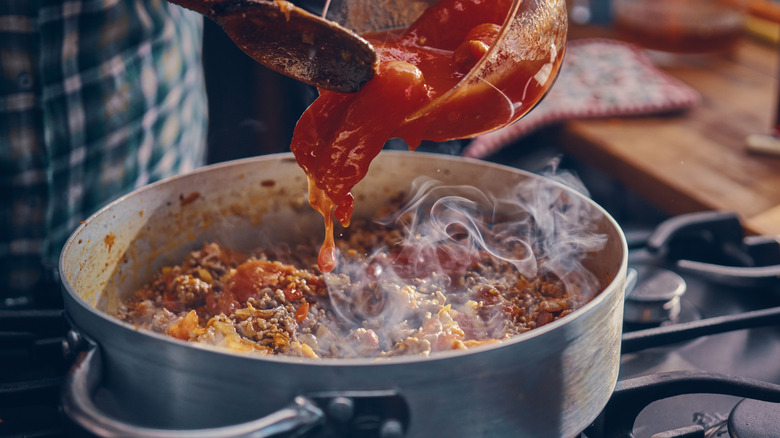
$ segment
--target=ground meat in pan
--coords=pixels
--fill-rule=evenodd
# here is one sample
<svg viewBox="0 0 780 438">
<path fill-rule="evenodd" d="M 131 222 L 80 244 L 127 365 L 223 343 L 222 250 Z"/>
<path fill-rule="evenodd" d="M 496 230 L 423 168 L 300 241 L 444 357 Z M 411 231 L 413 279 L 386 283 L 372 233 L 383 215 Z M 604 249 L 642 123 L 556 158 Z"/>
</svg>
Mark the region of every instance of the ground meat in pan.
<svg viewBox="0 0 780 438">
<path fill-rule="evenodd" d="M 562 281 L 552 273 L 543 273 L 535 278 L 525 278 L 510 264 L 481 251 L 463 254 L 443 243 L 433 251 L 440 255 L 438 269 L 429 270 L 425 262 L 415 265 L 409 261 L 414 257 L 428 258 L 428 253 L 410 255 L 398 232 L 381 224 L 357 219 L 337 242 L 341 260 L 337 271 L 323 275 L 317 268 L 317 243 L 285 250 L 280 247 L 258 250 L 251 254 L 241 254 L 214 243 L 208 243 L 177 265 L 163 268 L 123 306 L 116 316 L 141 328 L 170 335 L 180 339 L 225 347 L 235 351 L 317 358 L 384 357 L 410 354 L 427 355 L 440 351 L 463 349 L 500 341 L 559 319 L 581 305 L 576 284 Z"/>
</svg>

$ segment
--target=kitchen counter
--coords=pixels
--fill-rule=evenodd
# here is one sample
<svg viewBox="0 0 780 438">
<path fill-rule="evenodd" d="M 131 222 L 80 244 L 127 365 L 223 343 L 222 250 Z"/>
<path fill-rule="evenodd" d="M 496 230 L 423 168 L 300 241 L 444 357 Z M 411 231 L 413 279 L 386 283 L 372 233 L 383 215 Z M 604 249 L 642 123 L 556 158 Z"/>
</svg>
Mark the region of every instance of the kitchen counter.
<svg viewBox="0 0 780 438">
<path fill-rule="evenodd" d="M 757 154 L 747 150 L 746 138 L 753 134 L 769 134 L 773 130 L 778 103 L 778 49 L 775 45 L 745 37 L 730 53 L 716 55 L 680 57 L 667 64 L 659 64 L 662 69 L 698 91 L 702 98 L 701 104 L 685 112 L 656 116 L 578 120 L 565 123 L 560 131 L 560 147 L 567 153 L 607 173 L 669 214 L 673 215 L 705 210 L 726 210 L 738 213 L 750 233 L 780 236 L 780 156 Z M 605 35 L 597 31 L 575 28 L 570 31 L 571 37 Z"/>
</svg>

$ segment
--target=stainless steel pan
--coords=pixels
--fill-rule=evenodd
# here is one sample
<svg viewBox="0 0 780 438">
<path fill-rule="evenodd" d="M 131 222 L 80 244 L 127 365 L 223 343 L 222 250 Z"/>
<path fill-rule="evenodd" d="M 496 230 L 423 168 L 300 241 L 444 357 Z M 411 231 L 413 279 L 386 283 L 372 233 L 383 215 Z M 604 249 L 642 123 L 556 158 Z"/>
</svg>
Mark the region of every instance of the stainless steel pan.
<svg viewBox="0 0 780 438">
<path fill-rule="evenodd" d="M 306 179 L 290 154 L 280 154 L 216 165 L 145 187 L 106 206 L 75 231 L 62 252 L 60 264 L 66 310 L 76 329 L 93 346 L 72 371 L 64 396 L 65 410 L 83 426 L 99 435 L 179 436 L 186 432 L 194 436 L 268 435 L 287 430 L 303 432 L 318 425 L 364 427 L 381 436 L 573 437 L 586 428 L 603 409 L 617 381 L 627 252 L 624 236 L 610 215 L 587 199 L 598 212 L 597 226 L 607 237 L 606 247 L 590 255 L 585 265 L 604 283 L 602 292 L 581 309 L 561 319 L 507 341 L 462 352 L 449 352 L 426 357 L 402 357 L 385 360 L 317 360 L 243 355 L 191 344 L 137 329 L 108 315 L 124 296 L 149 279 L 158 266 L 175 262 L 205 241 L 216 240 L 241 251 L 257 247 L 269 235 L 286 242 L 322 229 L 321 218 L 306 204 Z M 383 151 L 366 178 L 355 190 L 357 215 L 370 214 L 419 175 L 428 175 L 451 184 L 470 184 L 490 193 L 500 193 L 520 181 L 544 179 L 537 175 L 481 161 L 420 153 Z M 551 182 L 547 189 L 565 191 L 569 196 L 582 197 L 579 193 Z"/>
</svg>

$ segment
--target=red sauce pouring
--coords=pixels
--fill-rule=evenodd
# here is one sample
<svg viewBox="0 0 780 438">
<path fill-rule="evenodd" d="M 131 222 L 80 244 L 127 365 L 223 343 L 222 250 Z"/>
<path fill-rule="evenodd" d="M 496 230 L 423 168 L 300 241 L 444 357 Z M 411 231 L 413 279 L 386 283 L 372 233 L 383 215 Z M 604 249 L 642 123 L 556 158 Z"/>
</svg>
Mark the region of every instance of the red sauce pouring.
<svg viewBox="0 0 780 438">
<path fill-rule="evenodd" d="M 464 95 L 433 105 L 437 98 L 452 90 L 491 49 L 499 36 L 502 24 L 513 6 L 512 0 L 442 0 L 427 10 L 404 32 L 389 32 L 364 35 L 379 55 L 380 63 L 377 74 L 356 94 L 342 94 L 323 90 L 297 123 L 290 148 L 309 180 L 309 203 L 324 216 L 326 235 L 317 261 L 321 271 L 328 272 L 336 267 L 333 216 L 345 227 L 350 223 L 354 201 L 351 190 L 367 173 L 370 163 L 379 153 L 388 139 L 401 137 L 413 151 L 423 140 L 440 141 L 469 137 L 509 124 L 537 103 L 551 83 L 551 79 L 539 76 L 542 71 L 557 71 L 563 56 L 563 50 L 549 58 L 525 61 L 489 84 L 460 88 L 467 90 Z M 497 62 L 512 62 L 509 54 L 497 53 Z"/>
</svg>

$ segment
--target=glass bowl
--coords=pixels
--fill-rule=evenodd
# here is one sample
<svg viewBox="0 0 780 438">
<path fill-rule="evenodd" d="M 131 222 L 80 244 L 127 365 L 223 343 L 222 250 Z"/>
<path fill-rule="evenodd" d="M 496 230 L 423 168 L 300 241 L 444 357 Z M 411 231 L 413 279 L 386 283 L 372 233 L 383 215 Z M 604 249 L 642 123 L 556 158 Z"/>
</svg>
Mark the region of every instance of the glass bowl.
<svg viewBox="0 0 780 438">
<path fill-rule="evenodd" d="M 541 100 L 556 78 L 564 56 L 568 23 L 565 0 L 513 0 L 502 26 L 497 41 L 488 51 L 452 89 L 437 96 L 434 100 L 408 117 L 404 123 L 420 131 L 424 140 L 441 141 L 470 137 L 506 126 L 517 120 L 529 111 Z M 359 34 L 406 28 L 416 20 L 425 9 L 438 2 L 433 0 L 332 0 L 326 17 Z"/>
</svg>

